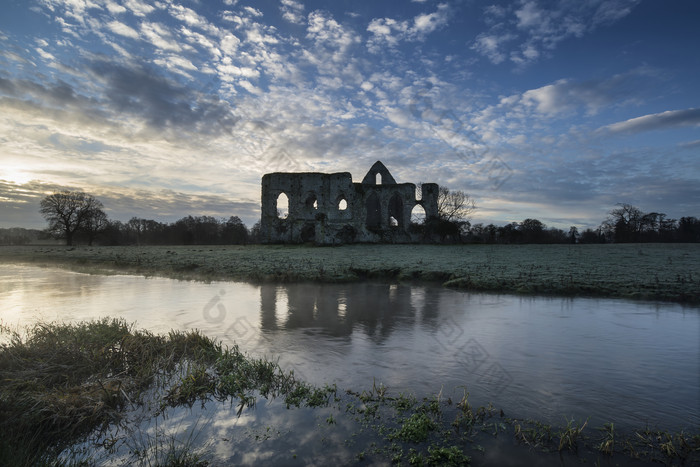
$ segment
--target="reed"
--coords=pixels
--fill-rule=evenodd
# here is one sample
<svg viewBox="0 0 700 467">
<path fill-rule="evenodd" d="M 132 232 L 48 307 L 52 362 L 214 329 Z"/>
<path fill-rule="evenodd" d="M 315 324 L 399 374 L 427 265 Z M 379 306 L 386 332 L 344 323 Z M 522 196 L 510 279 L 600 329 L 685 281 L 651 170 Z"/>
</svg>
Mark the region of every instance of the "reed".
<svg viewBox="0 0 700 467">
<path fill-rule="evenodd" d="M 575 421 L 573 418 L 567 421 L 567 425 L 559 434 L 560 440 L 558 450 L 561 451 L 565 449 L 573 451 L 578 451 L 578 442 L 582 437 L 582 433 L 587 424 L 587 420 L 580 426 L 575 425 Z"/>
</svg>

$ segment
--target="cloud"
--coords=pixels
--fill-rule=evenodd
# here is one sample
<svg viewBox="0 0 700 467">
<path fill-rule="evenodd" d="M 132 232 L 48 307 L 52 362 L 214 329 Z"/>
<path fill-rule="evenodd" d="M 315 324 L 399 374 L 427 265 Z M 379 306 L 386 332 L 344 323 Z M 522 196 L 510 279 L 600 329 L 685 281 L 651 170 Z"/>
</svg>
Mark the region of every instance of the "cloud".
<svg viewBox="0 0 700 467">
<path fill-rule="evenodd" d="M 601 1 L 593 17 L 593 25 L 606 24 L 610 24 L 630 14 L 632 10 L 642 0 L 610 0 L 608 1 Z"/>
<path fill-rule="evenodd" d="M 134 15 L 142 17 L 147 15 L 153 12 L 156 8 L 148 3 L 142 1 L 136 0 L 125 0 L 123 3 Z M 65 0 L 70 2 L 72 0 Z M 77 3 L 76 1 L 72 3 Z"/>
<path fill-rule="evenodd" d="M 39 213 L 39 205 L 42 198 L 47 195 L 65 189 L 61 185 L 50 183 L 43 183 L 36 181 L 32 181 L 24 183 L 15 183 L 11 181 L 5 180 L 0 177 L 0 205 L 2 208 L 2 218 L 0 221 L 0 228 L 7 228 L 19 226 L 30 228 L 42 229 L 46 227 L 46 223 Z"/>
<path fill-rule="evenodd" d="M 206 31 L 217 32 L 214 27 L 213 31 L 209 22 L 202 16 L 193 10 L 184 6 L 175 4 L 170 4 L 170 14 L 175 18 L 183 22 L 191 27 L 196 27 Z"/>
<path fill-rule="evenodd" d="M 570 38 L 580 38 L 600 27 L 612 24 L 630 14 L 633 9 L 642 0 L 588 0 L 584 2 L 546 2 L 539 0 L 522 0 L 507 6 L 490 5 L 484 8 L 483 20 L 489 27 L 488 31 L 478 34 L 471 48 L 487 58 L 494 64 L 500 64 L 508 58 L 519 67 L 535 61 L 557 47 L 560 42 Z"/>
<path fill-rule="evenodd" d="M 56 60 L 55 56 L 50 53 L 45 51 L 41 48 L 37 47 L 35 50 L 42 58 L 46 60 L 54 61 Z"/>
<path fill-rule="evenodd" d="M 255 8 L 248 6 L 246 6 L 242 9 L 246 12 L 251 16 L 254 17 L 262 17 L 263 13 L 259 10 Z"/>
<path fill-rule="evenodd" d="M 79 96 L 75 91 L 72 86 L 61 80 L 46 86 L 32 81 L 20 79 L 15 80 L 0 78 L 0 93 L 10 97 L 29 102 L 45 107 L 68 108 L 75 106 L 90 105 L 89 99 Z"/>
<path fill-rule="evenodd" d="M 501 34 L 483 33 L 476 37 L 474 44 L 470 48 L 487 57 L 493 64 L 501 64 L 507 57 L 503 45 L 515 39 L 518 36 L 508 33 Z"/>
<path fill-rule="evenodd" d="M 353 31 L 339 24 L 330 14 L 320 11 L 314 11 L 308 17 L 307 37 L 313 40 L 318 44 L 327 45 L 338 50 L 343 54 L 353 45 L 360 41 L 360 37 Z"/>
<path fill-rule="evenodd" d="M 306 21 L 302 13 L 304 9 L 304 5 L 300 2 L 293 0 L 281 0 L 280 10 L 281 10 L 284 19 L 289 22 L 295 24 L 302 24 Z"/>
<path fill-rule="evenodd" d="M 106 27 L 116 34 L 134 39 L 139 39 L 139 34 L 136 30 L 125 24 L 115 20 L 108 23 Z"/>
<path fill-rule="evenodd" d="M 225 59 L 221 64 L 217 66 L 217 70 L 219 73 L 219 78 L 223 81 L 234 82 L 238 78 L 257 78 L 260 73 L 255 69 L 247 67 L 239 67 L 232 64 Z"/>
<path fill-rule="evenodd" d="M 449 20 L 449 6 L 445 3 L 440 3 L 435 12 L 416 15 L 411 22 L 407 20 L 401 21 L 390 18 L 378 18 L 372 19 L 366 30 L 371 33 L 372 37 L 367 42 L 367 46 L 370 51 L 377 53 L 381 51 L 384 46 L 395 47 L 400 41 L 422 41 L 429 34 L 446 25 Z"/>
<path fill-rule="evenodd" d="M 427 14 L 423 14 L 417 15 L 414 19 L 414 23 L 412 27 L 409 31 L 409 35 L 412 35 L 416 37 L 421 38 L 430 33 L 447 24 L 449 17 L 449 9 L 447 4 L 442 3 L 438 5 L 437 11 Z"/>
<path fill-rule="evenodd" d="M 680 147 L 685 148 L 691 148 L 700 147 L 700 140 L 693 140 L 695 141 L 690 141 L 682 143 L 679 144 Z"/>
<path fill-rule="evenodd" d="M 156 47 L 162 50 L 174 52 L 179 52 L 182 50 L 180 46 L 166 27 L 157 23 L 143 22 L 141 25 L 141 31 L 144 37 L 152 44 Z"/>
<path fill-rule="evenodd" d="M 44 119 L 54 119 L 67 125 L 71 122 L 89 122 L 90 126 L 103 125 L 110 128 L 145 133 L 157 131 L 169 136 L 179 135 L 197 139 L 230 131 L 237 119 L 230 104 L 211 95 L 202 94 L 163 75 L 160 69 L 149 65 L 131 62 L 122 63 L 96 58 L 85 62 L 83 72 L 93 81 L 89 88 L 79 89 L 64 81 L 42 83 L 28 80 L 0 78 L 0 96 L 5 96 L 0 103 L 1 108 L 29 112 Z M 196 66 L 181 56 L 174 55 L 156 59 L 155 63 L 175 72 L 196 71 Z"/>
<path fill-rule="evenodd" d="M 527 90 L 519 94 L 502 97 L 497 107 L 484 110 L 491 119 L 495 116 L 494 111 L 508 118 L 528 118 L 533 115 L 548 118 L 567 114 L 572 115 L 582 110 L 588 115 L 594 115 L 611 106 L 619 106 L 634 100 L 652 85 L 653 72 L 646 69 L 640 68 L 612 76 L 604 79 L 580 81 L 569 79 L 562 79 L 538 88 Z"/>
<path fill-rule="evenodd" d="M 605 131 L 611 133 L 622 133 L 631 134 L 656 130 L 671 129 L 692 126 L 700 126 L 700 108 L 689 108 L 691 109 L 675 110 L 646 115 L 619 122 L 602 127 L 599 131 Z"/>
<path fill-rule="evenodd" d="M 191 30 L 183 26 L 180 29 L 181 34 L 185 37 L 188 42 L 194 45 L 199 45 L 208 51 L 213 57 L 218 58 L 221 56 L 222 52 L 216 44 L 216 38 L 210 38 L 200 33 Z M 237 38 L 231 34 L 227 34 L 221 41 L 222 50 L 226 45 L 226 47 L 232 47 L 232 43 L 231 45 L 225 42 L 230 41 L 234 39 L 239 42 Z M 231 48 L 231 51 L 235 49 Z"/>
<path fill-rule="evenodd" d="M 578 91 L 582 88 L 575 83 L 571 83 L 566 80 L 560 80 L 558 82 L 535 89 L 527 91 L 523 93 L 521 102 L 527 106 L 534 107 L 537 112 L 544 114 L 554 114 L 568 111 L 581 104 L 582 97 Z"/>
<path fill-rule="evenodd" d="M 223 130 L 235 122 L 230 106 L 222 101 L 210 100 L 183 86 L 167 78 L 145 65 L 136 63 L 122 64 L 104 60 L 95 60 L 89 64 L 89 69 L 94 79 L 103 84 L 103 103 L 111 112 L 128 114 L 143 120 L 152 128 L 160 130 L 185 131 L 189 133 L 201 132 L 205 134 L 212 134 Z M 168 65 L 186 68 L 195 68 L 190 62 L 174 56 Z"/>
<path fill-rule="evenodd" d="M 109 12 L 113 14 L 118 14 L 126 12 L 127 10 L 125 7 L 113 1 L 106 1 L 105 5 Z"/>
<path fill-rule="evenodd" d="M 198 69 L 192 62 L 181 56 L 177 55 L 170 55 L 165 57 L 156 59 L 153 62 L 158 65 L 162 66 L 171 71 L 184 76 L 189 79 L 193 77 L 186 71 L 198 71 Z"/>
</svg>

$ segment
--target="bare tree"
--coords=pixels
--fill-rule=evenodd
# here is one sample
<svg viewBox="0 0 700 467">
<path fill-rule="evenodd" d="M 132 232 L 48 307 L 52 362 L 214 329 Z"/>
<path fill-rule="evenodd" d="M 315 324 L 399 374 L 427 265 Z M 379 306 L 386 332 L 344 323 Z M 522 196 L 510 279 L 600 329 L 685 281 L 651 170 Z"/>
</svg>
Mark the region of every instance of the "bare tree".
<svg viewBox="0 0 700 467">
<path fill-rule="evenodd" d="M 92 218 L 99 215 L 104 215 L 102 203 L 93 196 L 83 192 L 71 191 L 63 191 L 46 196 L 40 203 L 40 211 L 43 216 L 49 223 L 48 231 L 60 238 L 65 238 L 67 246 L 71 246 L 76 232 L 85 228 Z"/>
<path fill-rule="evenodd" d="M 608 218 L 604 221 L 602 226 L 609 236 L 612 235 L 615 242 L 630 242 L 639 241 L 643 226 L 643 219 L 644 215 L 637 207 L 624 203 L 620 203 L 618 208 L 611 210 Z"/>
<path fill-rule="evenodd" d="M 107 216 L 101 208 L 94 208 L 92 212 L 90 212 L 86 219 L 82 229 L 87 237 L 89 246 L 92 246 L 94 240 L 97 236 L 99 234 L 105 230 L 109 224 L 109 221 Z"/>
<path fill-rule="evenodd" d="M 476 205 L 474 200 L 469 195 L 463 191 L 459 190 L 452 191 L 446 187 L 440 186 L 438 196 L 438 217 L 443 220 L 458 223 L 465 222 L 476 209 Z"/>
<path fill-rule="evenodd" d="M 438 193 L 437 206 L 438 214 L 436 218 L 426 218 L 425 215 L 416 215 L 412 213 L 411 220 L 412 224 L 415 224 L 414 228 L 424 233 L 424 240 L 431 237 L 439 237 L 439 241 L 444 242 L 449 238 L 451 241 L 458 242 L 462 240 L 462 235 L 468 233 L 470 226 L 468 219 L 472 213 L 476 210 L 476 205 L 474 201 L 468 194 L 463 191 L 458 190 L 452 191 L 450 189 L 440 186 Z M 416 197 L 422 195 L 422 183 L 419 183 L 416 188 Z"/>
<path fill-rule="evenodd" d="M 568 238 L 570 243 L 574 244 L 578 242 L 578 240 L 581 236 L 576 226 L 571 226 L 568 233 Z"/>
</svg>

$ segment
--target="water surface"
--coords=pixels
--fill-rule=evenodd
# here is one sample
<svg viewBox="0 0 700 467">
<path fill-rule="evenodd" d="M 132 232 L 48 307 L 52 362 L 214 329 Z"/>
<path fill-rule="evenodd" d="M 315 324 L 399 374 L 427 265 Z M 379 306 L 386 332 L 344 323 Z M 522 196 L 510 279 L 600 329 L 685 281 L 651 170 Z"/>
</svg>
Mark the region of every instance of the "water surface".
<svg viewBox="0 0 700 467">
<path fill-rule="evenodd" d="M 6 325 L 21 327 L 39 321 L 75 321 L 104 317 L 119 317 L 156 333 L 194 328 L 254 355 L 277 358 L 282 366 L 314 384 L 336 383 L 339 388 L 361 390 L 383 382 L 393 394 L 410 391 L 420 397 L 439 394 L 457 400 L 468 390 L 472 404 L 492 403 L 512 417 L 533 418 L 560 426 L 572 417 L 598 427 L 611 420 L 619 428 L 655 427 L 675 430 L 700 428 L 700 309 L 673 304 L 603 299 L 527 297 L 466 293 L 433 286 L 383 283 L 258 285 L 226 282 L 204 283 L 140 277 L 91 275 L 20 265 L 6 265 L 0 273 L 0 320 Z"/>
</svg>

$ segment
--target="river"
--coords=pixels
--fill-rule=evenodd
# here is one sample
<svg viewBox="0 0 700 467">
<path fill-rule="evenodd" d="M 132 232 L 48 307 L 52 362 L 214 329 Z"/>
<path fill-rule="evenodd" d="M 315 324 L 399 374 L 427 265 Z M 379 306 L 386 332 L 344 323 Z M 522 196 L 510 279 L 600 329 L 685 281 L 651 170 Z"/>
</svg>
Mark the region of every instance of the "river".
<svg viewBox="0 0 700 467">
<path fill-rule="evenodd" d="M 251 355 L 279 359 L 280 365 L 313 384 L 336 383 L 339 388 L 365 389 L 382 382 L 391 393 L 410 392 L 422 397 L 439 394 L 457 399 L 467 390 L 474 405 L 492 403 L 512 416 L 536 419 L 555 424 L 565 423 L 565 418 L 588 419 L 591 426 L 613 421 L 617 427 L 639 428 L 647 425 L 670 430 L 698 428 L 700 419 L 700 309 L 677 304 L 588 298 L 550 298 L 466 293 L 429 285 L 380 283 L 326 284 L 253 284 L 237 282 L 204 283 L 121 275 L 94 275 L 22 265 L 6 265 L 0 273 L 0 321 L 18 330 L 38 321 L 77 321 L 108 316 L 119 317 L 156 333 L 196 328 L 228 345 L 236 344 Z"/>
</svg>

